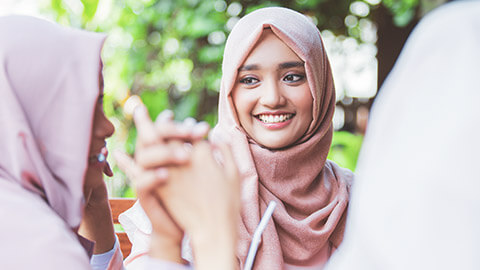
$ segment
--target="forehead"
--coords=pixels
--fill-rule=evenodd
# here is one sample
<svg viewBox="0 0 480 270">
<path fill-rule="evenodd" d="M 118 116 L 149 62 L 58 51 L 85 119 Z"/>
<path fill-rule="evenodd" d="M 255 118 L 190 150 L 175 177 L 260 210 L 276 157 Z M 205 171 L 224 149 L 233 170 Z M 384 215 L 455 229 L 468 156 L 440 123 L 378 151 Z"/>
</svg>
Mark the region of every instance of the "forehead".
<svg viewBox="0 0 480 270">
<path fill-rule="evenodd" d="M 301 59 L 292 49 L 273 33 L 271 29 L 265 29 L 259 39 L 253 47 L 242 65 L 248 65 L 253 64 L 265 66 L 273 65 L 277 65 L 284 62 L 291 62 L 298 61 L 303 62 Z"/>
</svg>

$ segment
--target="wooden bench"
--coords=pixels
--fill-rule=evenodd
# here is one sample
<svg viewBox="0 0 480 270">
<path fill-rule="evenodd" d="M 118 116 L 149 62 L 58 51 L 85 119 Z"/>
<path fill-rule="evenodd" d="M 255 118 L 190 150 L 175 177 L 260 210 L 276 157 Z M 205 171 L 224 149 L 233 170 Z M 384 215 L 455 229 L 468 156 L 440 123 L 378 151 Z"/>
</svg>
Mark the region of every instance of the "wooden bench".
<svg viewBox="0 0 480 270">
<path fill-rule="evenodd" d="M 111 209 L 113 221 L 115 225 L 115 232 L 119 240 L 121 250 L 125 259 L 130 253 L 132 245 L 128 238 L 127 234 L 123 231 L 116 230 L 119 225 L 118 216 L 123 212 L 133 206 L 137 199 L 135 198 L 110 198 L 109 201 Z"/>
</svg>

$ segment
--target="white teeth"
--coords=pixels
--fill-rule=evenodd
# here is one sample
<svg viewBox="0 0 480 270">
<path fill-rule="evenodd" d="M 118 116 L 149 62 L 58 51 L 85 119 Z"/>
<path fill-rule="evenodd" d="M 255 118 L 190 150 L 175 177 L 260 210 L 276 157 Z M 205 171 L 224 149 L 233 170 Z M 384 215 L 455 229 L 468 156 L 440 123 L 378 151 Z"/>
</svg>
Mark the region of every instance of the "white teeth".
<svg viewBox="0 0 480 270">
<path fill-rule="evenodd" d="M 278 123 L 286 121 L 292 118 L 293 116 L 293 114 L 284 114 L 280 115 L 259 115 L 258 117 L 262 122 L 267 123 Z"/>
</svg>

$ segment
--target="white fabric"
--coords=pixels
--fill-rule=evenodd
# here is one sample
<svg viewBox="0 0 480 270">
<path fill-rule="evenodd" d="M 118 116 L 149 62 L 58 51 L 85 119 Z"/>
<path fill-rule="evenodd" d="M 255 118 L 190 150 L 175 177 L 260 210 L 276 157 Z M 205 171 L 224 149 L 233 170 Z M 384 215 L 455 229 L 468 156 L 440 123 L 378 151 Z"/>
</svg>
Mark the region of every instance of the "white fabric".
<svg viewBox="0 0 480 270">
<path fill-rule="evenodd" d="M 455 1 L 433 11 L 423 19 L 411 35 L 394 68 L 385 83 L 374 105 L 357 169 L 357 180 L 353 187 L 352 196 L 344 241 L 326 269 L 382 269 L 480 269 L 480 177 L 478 171 L 480 150 L 479 127 L 480 107 L 480 88 L 478 80 L 480 75 L 480 1 Z"/>
<path fill-rule="evenodd" d="M 133 206 L 126 211 L 119 215 L 119 221 L 127 234 L 132 246 L 130 255 L 124 260 L 126 269 L 130 270 L 151 269 L 147 267 L 148 263 L 148 256 L 147 256 L 150 244 L 150 237 L 152 230 L 151 222 L 141 206 L 138 199 Z M 193 257 L 189 242 L 188 237 L 184 237 L 182 244 L 182 258 L 190 262 L 193 262 Z"/>
</svg>

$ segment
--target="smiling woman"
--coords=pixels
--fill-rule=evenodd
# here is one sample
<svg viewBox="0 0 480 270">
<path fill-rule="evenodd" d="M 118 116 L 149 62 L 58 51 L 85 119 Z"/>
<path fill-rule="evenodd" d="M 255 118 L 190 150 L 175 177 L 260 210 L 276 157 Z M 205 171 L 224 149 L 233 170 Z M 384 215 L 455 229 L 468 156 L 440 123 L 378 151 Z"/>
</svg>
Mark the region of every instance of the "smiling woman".
<svg viewBox="0 0 480 270">
<path fill-rule="evenodd" d="M 241 207 L 238 229 L 238 246 L 234 241 L 220 250 L 223 252 L 236 249 L 236 263 L 248 270 L 252 265 L 251 255 L 257 253 L 253 268 L 258 269 L 321 269 L 342 241 L 350 186 L 354 176 L 351 172 L 326 159 L 332 139 L 332 120 L 335 104 L 335 92 L 331 70 L 319 30 L 307 17 L 292 10 L 281 8 L 263 8 L 248 14 L 236 24 L 227 40 L 222 66 L 222 77 L 219 101 L 219 121 L 211 135 L 211 143 L 218 145 L 229 143 L 241 177 Z M 205 249 L 211 251 L 213 246 L 225 243 L 216 241 L 221 230 L 215 230 L 223 211 L 233 205 L 235 196 L 225 196 L 221 183 L 233 181 L 221 170 L 229 167 L 225 166 L 217 171 L 207 158 L 198 159 L 197 154 L 205 145 L 193 143 L 190 165 L 173 169 L 166 163 L 159 162 L 141 165 L 142 153 L 137 152 L 137 162 L 145 170 L 168 167 L 170 180 L 167 188 L 158 188 L 163 204 L 175 220 L 191 237 L 197 268 L 209 260 L 199 254 L 201 244 L 198 239 L 205 240 L 206 235 L 213 235 Z M 123 216 L 125 221 L 135 225 L 131 233 L 134 250 L 142 249 L 142 242 L 135 240 L 146 235 L 144 215 L 133 207 Z M 259 225 L 268 205 L 272 200 L 277 205 L 270 220 L 265 220 Z M 207 195 L 207 199 L 191 204 L 191 208 L 185 205 L 193 198 Z M 254 242 L 258 239 L 257 228 L 262 228 L 261 244 L 256 251 Z M 190 185 L 184 186 L 174 193 L 166 191 L 191 180 Z M 200 207 L 205 201 L 212 202 L 221 201 L 204 208 Z M 192 222 L 190 216 L 206 215 Z M 218 256 L 212 261 L 218 263 L 223 256 Z M 182 207 L 176 205 L 175 200 L 183 202 Z M 228 222 L 235 220 L 228 212 Z M 218 175 L 222 176 L 220 183 L 215 180 Z M 153 150 L 159 144 L 149 144 Z M 132 254 L 132 261 L 140 257 Z M 182 261 L 176 257 L 171 261 Z M 201 187 L 193 188 L 201 182 Z M 209 225 L 201 225 L 206 220 Z"/>
<path fill-rule="evenodd" d="M 239 70 L 238 78 L 232 91 L 233 102 L 241 125 L 252 139 L 262 146 L 273 149 L 283 148 L 296 142 L 307 130 L 312 118 L 312 106 L 313 100 L 307 80 L 303 61 L 269 29 L 266 29 L 257 43 Z"/>
<path fill-rule="evenodd" d="M 212 140 L 230 142 L 242 177 L 242 220 L 239 231 L 239 247 L 237 253 L 240 261 L 244 262 L 256 227 L 269 201 L 275 201 L 278 205 L 262 236 L 262 242 L 255 261 L 254 269 L 303 269 L 307 267 L 321 267 L 325 263 L 341 242 L 343 236 L 344 220 L 349 196 L 348 192 L 353 176 L 351 172 L 326 159 L 331 142 L 333 129 L 332 124 L 335 100 L 335 92 L 331 70 L 319 30 L 307 17 L 290 9 L 282 8 L 263 8 L 248 14 L 237 23 L 227 40 L 222 68 L 223 72 L 219 105 L 219 122 L 212 135 Z"/>
</svg>

